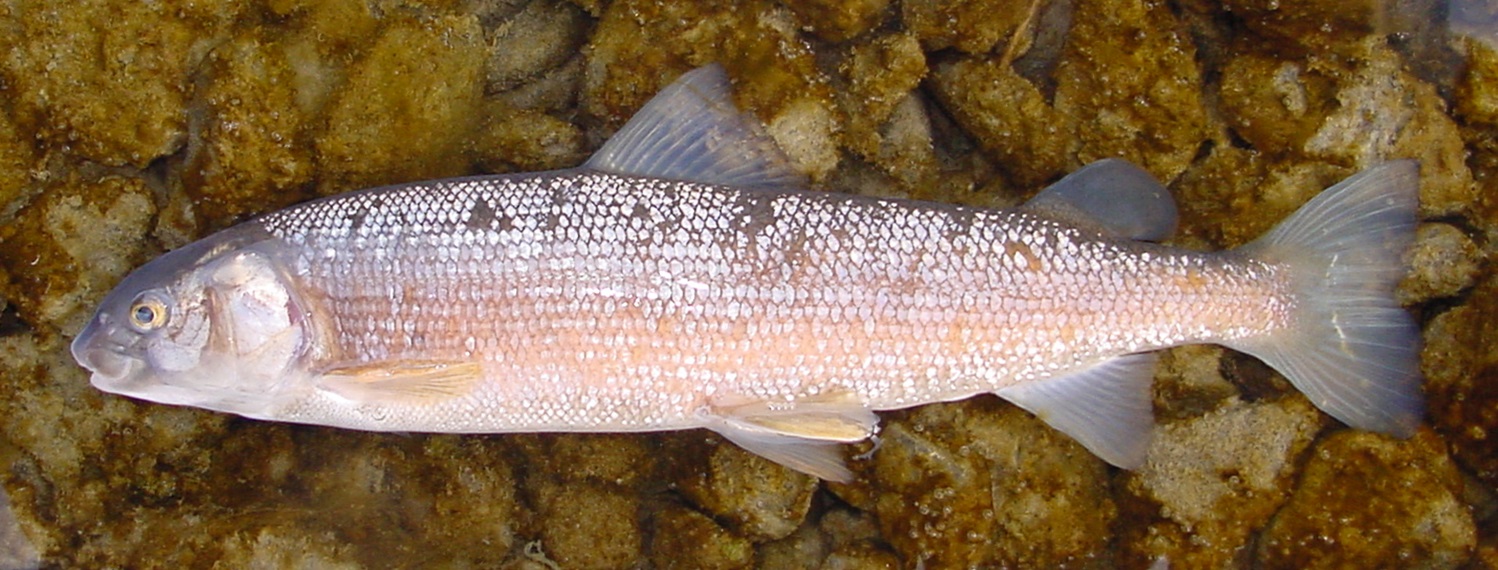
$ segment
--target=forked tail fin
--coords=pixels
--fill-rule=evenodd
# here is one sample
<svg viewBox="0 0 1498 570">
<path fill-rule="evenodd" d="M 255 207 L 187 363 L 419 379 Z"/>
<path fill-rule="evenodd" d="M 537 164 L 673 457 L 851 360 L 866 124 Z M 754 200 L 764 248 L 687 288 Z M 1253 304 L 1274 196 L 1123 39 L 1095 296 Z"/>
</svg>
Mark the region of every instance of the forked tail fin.
<svg viewBox="0 0 1498 570">
<path fill-rule="evenodd" d="M 1229 347 L 1254 355 L 1282 373 L 1319 408 L 1351 426 L 1404 437 L 1414 434 L 1424 409 L 1418 365 L 1420 336 L 1414 318 L 1394 301 L 1394 290 L 1406 271 L 1404 256 L 1413 240 L 1418 202 L 1418 164 L 1404 159 L 1370 168 L 1328 188 L 1268 233 L 1239 251 L 1270 263 L 1287 265 L 1292 273 L 1296 312 L 1290 328 L 1269 335 L 1230 342 Z"/>
</svg>

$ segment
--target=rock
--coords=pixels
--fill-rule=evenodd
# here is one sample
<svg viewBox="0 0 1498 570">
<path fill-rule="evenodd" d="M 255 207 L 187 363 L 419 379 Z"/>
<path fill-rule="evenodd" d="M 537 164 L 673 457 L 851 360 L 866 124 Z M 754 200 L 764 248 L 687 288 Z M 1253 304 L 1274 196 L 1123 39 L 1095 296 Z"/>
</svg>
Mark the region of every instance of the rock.
<svg viewBox="0 0 1498 570">
<path fill-rule="evenodd" d="M 8 83 L 7 98 L 15 105 L 18 121 L 47 144 L 105 165 L 141 168 L 181 148 L 187 137 L 187 104 L 190 74 L 212 42 L 213 34 L 248 8 L 244 2 L 228 2 L 210 7 L 189 2 L 123 3 L 96 0 L 66 5 L 32 4 L 7 8 L 3 13 L 7 24 L 0 45 L 7 46 L 0 68 Z"/>
<path fill-rule="evenodd" d="M 890 0 L 808 0 L 786 4 L 807 31 L 826 41 L 840 42 L 855 38 L 873 29 L 884 16 Z"/>
<path fill-rule="evenodd" d="M 665 570 L 676 569 L 699 569 L 706 570 L 752 568 L 755 561 L 755 552 L 751 543 L 743 538 L 733 535 L 703 514 L 673 505 L 654 515 L 653 525 L 652 562 L 656 568 Z"/>
<path fill-rule="evenodd" d="M 818 480 L 771 462 L 724 441 L 703 449 L 702 443 L 693 442 L 697 454 L 705 453 L 705 457 L 689 452 L 671 454 L 675 460 L 676 485 L 682 495 L 697 508 L 736 533 L 755 542 L 762 542 L 784 538 L 803 524 L 818 486 Z"/>
<path fill-rule="evenodd" d="M 196 113 L 186 159 L 180 175 L 181 192 L 191 197 L 197 217 L 209 230 L 218 230 L 243 220 L 247 215 L 276 210 L 309 197 L 314 168 L 308 131 L 314 120 L 298 102 L 298 86 L 288 45 L 279 44 L 251 35 L 235 37 L 212 51 L 206 59 L 200 97 L 202 112 Z"/>
<path fill-rule="evenodd" d="M 1255 531 L 1267 523 L 1289 496 L 1298 457 L 1310 444 L 1321 424 L 1319 413 L 1298 394 L 1276 402 L 1244 404 L 1233 401 L 1204 415 L 1165 424 L 1157 430 L 1144 469 L 1125 478 L 1123 516 L 1133 523 L 1121 529 L 1124 559 L 1143 567 L 1155 560 L 1167 559 L 1173 567 L 1230 567 L 1252 543 Z"/>
<path fill-rule="evenodd" d="M 872 468 L 855 487 L 867 486 L 868 499 L 849 498 L 855 505 L 871 499 L 883 536 L 907 564 L 923 564 L 929 567 L 1056 567 L 1106 556 L 1108 528 L 1117 512 L 1108 492 L 1104 464 L 1071 439 L 1047 427 L 1027 412 L 984 396 L 954 404 L 920 407 L 886 420 L 879 448 L 873 452 Z"/>
<path fill-rule="evenodd" d="M 1427 430 L 1404 442 L 1373 434 L 1348 430 L 1332 435 L 1315 448 L 1293 496 L 1265 530 L 1257 548 L 1260 562 L 1269 567 L 1344 568 L 1349 566 L 1376 567 L 1456 568 L 1468 559 L 1476 545 L 1476 530 L 1470 513 L 1461 499 L 1461 478 L 1437 437 Z"/>
<path fill-rule="evenodd" d="M 1411 272 L 1399 289 L 1399 303 L 1406 305 L 1428 302 L 1434 299 L 1453 296 L 1473 285 L 1486 256 L 1462 230 L 1453 225 L 1442 223 L 1430 223 L 1419 226 L 1410 259 Z"/>
<path fill-rule="evenodd" d="M 475 17 L 451 16 L 429 21 L 397 18 L 387 24 L 369 47 L 366 55 L 348 69 L 348 80 L 328 103 L 326 128 L 314 138 L 320 193 L 327 194 L 398 181 L 410 181 L 463 174 L 470 167 L 464 148 L 472 138 L 481 106 L 484 52 L 481 33 Z"/>
<path fill-rule="evenodd" d="M 1195 60 L 1195 48 L 1167 4 L 1143 0 L 1077 0 L 1072 21 L 1074 25 L 1056 71 L 1055 109 L 1078 126 L 1073 138 L 1079 144 L 1073 164 L 1084 164 L 1106 157 L 1128 158 L 1163 180 L 1171 180 L 1187 168 L 1208 136 L 1206 111 L 1200 88 L 1200 71 Z"/>
</svg>

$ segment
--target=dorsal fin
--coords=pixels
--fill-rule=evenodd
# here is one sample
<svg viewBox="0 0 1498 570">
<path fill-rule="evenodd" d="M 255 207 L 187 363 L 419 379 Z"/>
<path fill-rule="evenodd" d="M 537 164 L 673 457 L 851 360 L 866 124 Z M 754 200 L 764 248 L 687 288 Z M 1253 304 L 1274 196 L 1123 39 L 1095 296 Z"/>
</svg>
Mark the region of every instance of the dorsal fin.
<svg viewBox="0 0 1498 570">
<path fill-rule="evenodd" d="M 803 180 L 757 119 L 740 111 L 732 102 L 727 75 L 721 66 L 712 64 L 688 72 L 654 96 L 625 126 L 585 163 L 584 167 L 611 173 L 746 187 L 771 187 L 800 186 Z"/>
<path fill-rule="evenodd" d="M 1168 190 L 1146 171 L 1122 159 L 1104 159 L 1092 163 L 1066 176 L 1037 195 L 1023 206 L 1026 210 L 1071 224 L 1085 226 L 1112 236 L 1148 241 L 1158 241 L 1168 238 L 1174 233 L 1177 222 L 1177 208 Z"/>
</svg>

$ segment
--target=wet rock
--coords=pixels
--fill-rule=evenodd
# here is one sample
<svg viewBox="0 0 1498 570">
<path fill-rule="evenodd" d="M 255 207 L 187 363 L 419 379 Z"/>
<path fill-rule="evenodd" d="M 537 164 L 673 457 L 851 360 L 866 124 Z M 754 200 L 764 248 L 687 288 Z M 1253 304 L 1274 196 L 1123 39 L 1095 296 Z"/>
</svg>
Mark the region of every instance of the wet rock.
<svg viewBox="0 0 1498 570">
<path fill-rule="evenodd" d="M 759 568 L 798 568 L 832 570 L 894 569 L 902 567 L 899 557 L 891 551 L 881 538 L 878 523 L 870 514 L 848 509 L 835 509 L 825 512 L 819 522 L 802 526 L 790 536 L 764 544 L 759 550 Z"/>
<path fill-rule="evenodd" d="M 791 470 L 723 441 L 719 444 L 703 447 L 699 441 L 692 444 L 697 453 L 705 453 L 705 458 L 691 453 L 674 454 L 676 468 L 672 471 L 685 474 L 677 479 L 676 485 L 682 495 L 697 508 L 736 533 L 755 542 L 762 542 L 784 538 L 803 524 L 820 481 L 814 478 Z"/>
<path fill-rule="evenodd" d="M 878 24 L 884 16 L 890 0 L 807 0 L 807 1 L 788 3 L 788 7 L 802 24 L 806 30 L 822 39 L 833 42 L 842 42 L 856 37 L 868 31 Z"/>
<path fill-rule="evenodd" d="M 937 166 L 932 148 L 930 127 L 914 91 L 926 73 L 926 62 L 915 39 L 908 34 L 894 33 L 874 37 L 851 44 L 843 55 L 837 78 L 837 101 L 844 127 L 840 139 L 843 146 L 900 182 L 905 193 L 918 192 L 931 184 Z"/>
<path fill-rule="evenodd" d="M 1037 86 L 1000 62 L 989 59 L 967 58 L 947 63 L 936 63 L 932 70 L 931 82 L 938 100 L 961 126 L 974 137 L 995 162 L 1021 186 L 1037 187 L 1059 176 L 1078 146 L 1073 139 L 1074 118 L 1056 110 Z"/>
<path fill-rule="evenodd" d="M 314 175 L 308 129 L 312 119 L 298 102 L 297 82 L 286 47 L 254 36 L 239 36 L 214 49 L 204 61 L 205 75 L 197 100 L 202 112 L 195 113 L 187 159 L 180 176 L 182 191 L 191 197 L 198 214 L 194 219 L 203 222 L 209 230 L 221 229 L 251 214 L 276 210 L 309 197 L 308 186 Z"/>
<path fill-rule="evenodd" d="M 1164 351 L 1157 366 L 1155 388 L 1155 414 L 1158 421 L 1167 422 L 1171 420 L 1195 418 L 1219 408 L 1230 399 L 1239 396 L 1238 388 L 1222 374 L 1224 349 L 1214 345 L 1188 345 Z"/>
<path fill-rule="evenodd" d="M 644 535 L 640 517 L 641 500 L 633 493 L 619 487 L 596 481 L 566 483 L 550 479 L 548 473 L 528 478 L 525 487 L 529 502 L 534 508 L 538 540 L 547 557 L 563 568 L 593 569 L 609 569 L 635 566 L 647 560 L 644 548 Z"/>
<path fill-rule="evenodd" d="M 1322 423 L 1318 412 L 1298 394 L 1276 402 L 1245 404 L 1231 402 L 1205 415 L 1162 425 L 1156 432 L 1145 467 L 1125 479 L 1126 499 L 1120 516 L 1134 522 L 1120 529 L 1124 559 L 1141 568 L 1160 558 L 1169 560 L 1172 567 L 1208 568 L 1232 566 L 1252 544 L 1255 531 L 1267 522 L 1289 497 L 1297 458 L 1309 445 Z"/>
<path fill-rule="evenodd" d="M 1403 69 L 1400 57 L 1379 38 L 1369 38 L 1362 43 L 1365 50 L 1361 65 L 1351 68 L 1339 84 L 1336 99 L 1338 104 L 1326 118 L 1317 132 L 1304 146 L 1308 155 L 1322 160 L 1365 167 L 1392 158 L 1406 157 L 1419 159 L 1421 164 L 1421 214 L 1426 217 L 1456 215 L 1470 209 L 1477 192 L 1465 162 L 1467 152 L 1455 123 L 1445 113 L 1446 104 L 1431 85 L 1418 80 Z"/>
<path fill-rule="evenodd" d="M 1068 437 L 1046 427 L 1039 420 L 1017 408 L 987 396 L 949 405 L 921 407 L 887 420 L 881 435 L 882 445 L 874 452 L 872 468 L 850 499 L 855 505 L 865 501 L 856 494 L 867 494 L 884 537 L 907 564 L 923 564 L 929 567 L 1054 567 L 1107 557 L 1107 530 L 1117 512 L 1108 492 L 1104 464 Z M 848 493 L 835 487 L 840 496 Z"/>
<path fill-rule="evenodd" d="M 34 145 L 25 139 L 8 113 L 0 113 L 0 223 L 8 223 L 15 213 L 40 192 L 43 186 L 32 182 L 32 172 L 37 169 L 37 154 Z"/>
<path fill-rule="evenodd" d="M 485 67 L 486 89 L 492 92 L 512 90 L 528 80 L 566 63 L 580 50 L 587 37 L 588 21 L 584 11 L 575 5 L 556 0 L 530 0 L 513 13 L 508 13 L 507 6 L 498 13 L 479 13 L 486 32 L 489 53 Z"/>
<path fill-rule="evenodd" d="M 836 121 L 829 89 L 816 70 L 814 58 L 808 46 L 797 38 L 797 26 L 786 9 L 761 0 L 751 1 L 731 8 L 681 0 L 625 0 L 610 4 L 589 44 L 591 56 L 587 67 L 582 105 L 586 112 L 601 119 L 611 130 L 619 127 L 656 92 L 688 69 L 714 62 L 723 63 L 735 81 L 736 103 L 762 120 L 768 132 L 797 167 L 814 181 L 824 179 L 840 161 L 836 143 Z"/>
<path fill-rule="evenodd" d="M 215 29 L 247 8 L 244 2 L 229 2 L 211 7 L 190 2 L 118 3 L 100 0 L 60 6 L 43 2 L 9 6 L 4 12 L 4 57 L 0 59 L 0 69 L 9 84 L 7 97 L 15 105 L 19 122 L 51 148 L 108 165 L 142 167 L 179 149 L 186 142 L 188 81 L 193 68 L 213 41 L 203 30 Z"/>
<path fill-rule="evenodd" d="M 755 553 L 750 541 L 733 535 L 703 514 L 683 508 L 673 506 L 655 514 L 653 522 L 652 562 L 657 569 L 701 569 L 705 570 L 751 568 L 755 560 Z"/>
<path fill-rule="evenodd" d="M 1410 258 L 1411 272 L 1399 289 L 1399 303 L 1409 305 L 1429 301 L 1433 299 L 1452 296 L 1474 284 L 1485 257 L 1478 247 L 1463 231 L 1452 225 L 1443 223 L 1430 223 L 1419 226 Z"/>
<path fill-rule="evenodd" d="M 1321 126 L 1328 112 L 1338 104 L 1335 95 L 1340 70 L 1321 59 L 1288 60 L 1251 50 L 1231 56 L 1224 66 L 1218 91 L 1226 117 L 1236 135 L 1240 136 L 1254 148 L 1281 151 L 1301 149 Z"/>
<path fill-rule="evenodd" d="M 291 535 L 272 529 L 263 529 L 255 536 L 232 536 L 223 544 L 223 556 L 217 563 L 216 567 L 263 568 L 324 568 L 330 570 L 358 570 L 365 567 L 351 560 L 348 551 L 353 546 L 316 534 L 297 534 Z"/>
<path fill-rule="evenodd" d="M 503 438 L 518 449 L 528 470 L 539 476 L 555 479 L 562 483 L 575 482 L 596 482 L 627 489 L 634 489 L 656 475 L 658 451 L 652 448 L 653 439 L 633 434 L 546 434 L 542 435 L 519 435 Z"/>
<path fill-rule="evenodd" d="M 0 225 L 0 263 L 10 275 L 12 289 L 4 294 L 26 322 L 80 328 L 93 304 L 142 258 L 145 252 L 142 244 L 155 210 L 150 191 L 142 178 L 110 175 L 91 177 L 74 172 L 48 186 L 43 196 L 18 212 L 16 223 Z"/>
<path fill-rule="evenodd" d="M 1147 1 L 1079 0 L 1076 4 L 1070 36 L 1056 72 L 1055 108 L 1079 125 L 1074 138 L 1080 144 L 1074 164 L 1084 164 L 1107 157 L 1127 158 L 1164 180 L 1171 180 L 1186 169 L 1208 136 L 1206 110 L 1199 87 L 1201 75 L 1195 60 L 1195 47 L 1167 4 Z"/>
<path fill-rule="evenodd" d="M 945 2 L 933 0 L 910 0 L 901 3 L 901 21 L 920 41 L 923 48 L 929 51 L 937 51 L 951 47 L 970 54 L 982 54 L 993 50 L 1000 42 L 1010 40 L 1022 26 L 1031 25 L 1036 11 L 1045 2 L 1008 2 L 1000 0 L 969 0 L 958 2 Z"/>
<path fill-rule="evenodd" d="M 481 105 L 484 50 L 477 19 L 470 16 L 449 16 L 426 21 L 396 18 L 386 24 L 363 58 L 349 68 L 347 81 L 328 104 L 326 129 L 315 138 L 320 193 L 332 193 L 398 181 L 416 180 L 465 174 L 470 166 L 464 146 L 471 140 Z"/>
<path fill-rule="evenodd" d="M 1489 331 L 1498 330 L 1498 278 L 1489 271 L 1467 298 L 1471 301 L 1436 316 L 1425 329 L 1421 368 L 1427 379 L 1425 388 L 1432 422 L 1447 439 L 1456 460 L 1487 485 L 1498 486 L 1498 447 L 1493 446 L 1493 439 L 1498 432 L 1498 357 L 1498 348 Z"/>
<path fill-rule="evenodd" d="M 1348 430 L 1332 435 L 1316 447 L 1291 500 L 1264 531 L 1258 547 L 1260 562 L 1269 567 L 1342 568 L 1352 565 L 1368 567 L 1456 568 L 1468 558 L 1476 545 L 1476 532 L 1471 514 L 1460 498 L 1461 479 L 1439 439 L 1427 430 L 1404 443 L 1379 435 Z"/>
<path fill-rule="evenodd" d="M 0 487 L 0 568 L 19 570 L 25 570 L 39 568 L 41 563 L 40 555 L 17 521 L 11 509 L 8 496 L 2 487 Z"/>
<path fill-rule="evenodd" d="M 1362 0 L 1331 2 L 1318 1 L 1289 3 L 1258 0 L 1232 0 L 1224 3 L 1224 8 L 1242 21 L 1243 25 L 1261 38 L 1263 44 L 1292 56 L 1308 53 L 1335 53 L 1339 55 L 1358 52 L 1357 39 L 1378 33 L 1378 24 L 1385 21 L 1384 14 L 1404 10 L 1417 10 L 1412 6 L 1402 6 L 1398 3 L 1378 0 Z"/>
</svg>

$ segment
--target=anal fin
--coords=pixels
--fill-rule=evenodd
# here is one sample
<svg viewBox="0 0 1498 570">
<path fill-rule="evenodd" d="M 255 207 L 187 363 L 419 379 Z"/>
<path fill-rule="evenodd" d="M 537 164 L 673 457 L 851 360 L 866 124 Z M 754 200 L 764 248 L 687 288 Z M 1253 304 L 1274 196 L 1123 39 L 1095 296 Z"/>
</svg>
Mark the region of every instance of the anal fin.
<svg viewBox="0 0 1498 570">
<path fill-rule="evenodd" d="M 397 361 L 336 367 L 325 371 L 318 377 L 317 384 L 321 387 L 351 400 L 374 404 L 422 404 L 461 396 L 471 393 L 483 376 L 481 363 L 468 361 L 443 362 L 429 361 Z"/>
<path fill-rule="evenodd" d="M 1115 358 L 1053 378 L 998 389 L 996 394 L 1031 412 L 1054 428 L 1067 434 L 1110 464 L 1132 470 L 1142 466 L 1153 434 L 1154 421 L 1150 386 L 1157 357 L 1152 353 L 1140 353 Z"/>
</svg>

